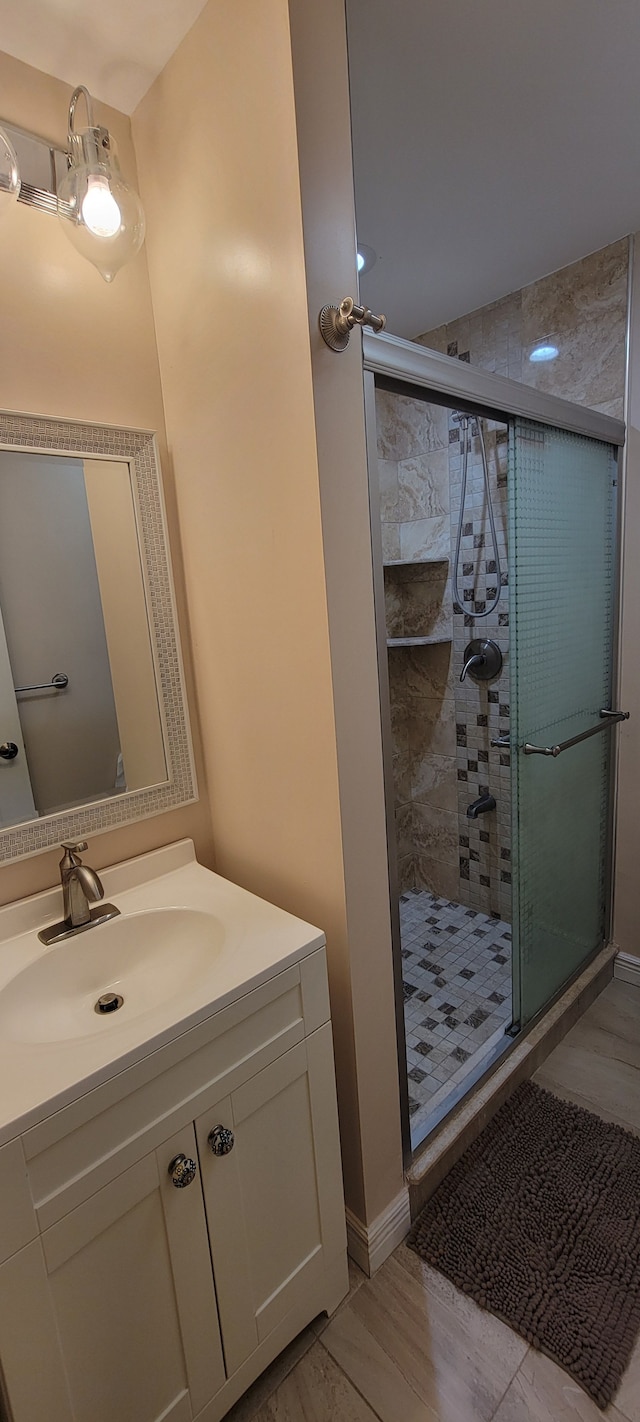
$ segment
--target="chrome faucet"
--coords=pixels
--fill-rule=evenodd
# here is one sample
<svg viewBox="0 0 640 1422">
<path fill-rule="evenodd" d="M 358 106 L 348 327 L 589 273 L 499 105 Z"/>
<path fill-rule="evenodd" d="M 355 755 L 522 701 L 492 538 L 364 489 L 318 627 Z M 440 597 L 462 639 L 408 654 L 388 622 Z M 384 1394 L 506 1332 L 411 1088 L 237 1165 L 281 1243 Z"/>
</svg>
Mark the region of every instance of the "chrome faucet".
<svg viewBox="0 0 640 1422">
<path fill-rule="evenodd" d="M 95 903 L 104 898 L 104 889 L 97 872 L 81 862 L 80 853 L 87 850 L 87 842 L 81 841 L 77 843 L 63 843 L 64 856 L 60 862 L 60 874 L 63 893 L 63 917 L 70 927 L 79 927 L 89 922 L 91 918 L 90 903 Z"/>
<path fill-rule="evenodd" d="M 59 866 L 63 897 L 63 920 L 42 930 L 38 936 L 43 943 L 50 945 L 119 915 L 119 910 L 111 903 L 102 903 L 99 909 L 89 907 L 91 903 L 96 904 L 104 898 L 104 889 L 98 874 L 90 866 L 83 864 L 79 855 L 88 849 L 85 840 L 74 843 L 62 843 L 64 854 Z"/>
</svg>

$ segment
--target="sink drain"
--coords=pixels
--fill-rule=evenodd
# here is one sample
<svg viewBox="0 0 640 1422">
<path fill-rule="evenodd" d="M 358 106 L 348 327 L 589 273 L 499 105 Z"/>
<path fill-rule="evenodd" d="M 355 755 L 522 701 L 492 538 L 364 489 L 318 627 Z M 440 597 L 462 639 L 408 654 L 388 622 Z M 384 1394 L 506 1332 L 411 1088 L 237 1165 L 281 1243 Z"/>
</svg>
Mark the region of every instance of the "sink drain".
<svg viewBox="0 0 640 1422">
<path fill-rule="evenodd" d="M 121 995 L 111 992 L 107 992 L 99 997 L 94 1006 L 94 1011 L 100 1015 L 111 1013 L 119 1009 L 123 1004 L 124 1000 Z"/>
</svg>

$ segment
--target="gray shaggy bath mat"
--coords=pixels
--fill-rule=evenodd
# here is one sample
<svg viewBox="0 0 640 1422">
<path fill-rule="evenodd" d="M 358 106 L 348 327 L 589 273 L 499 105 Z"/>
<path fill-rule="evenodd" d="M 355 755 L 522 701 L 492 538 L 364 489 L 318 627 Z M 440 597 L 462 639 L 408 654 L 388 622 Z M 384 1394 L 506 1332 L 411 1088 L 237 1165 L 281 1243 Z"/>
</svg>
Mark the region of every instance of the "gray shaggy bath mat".
<svg viewBox="0 0 640 1422">
<path fill-rule="evenodd" d="M 612 1401 L 632 1352 L 640 1324 L 640 1140 L 622 1128 L 557 1098 L 532 1082 L 524 1082 L 450 1171 L 415 1223 L 406 1243 L 452 1282 L 565 1369 L 603 1409 Z"/>
</svg>

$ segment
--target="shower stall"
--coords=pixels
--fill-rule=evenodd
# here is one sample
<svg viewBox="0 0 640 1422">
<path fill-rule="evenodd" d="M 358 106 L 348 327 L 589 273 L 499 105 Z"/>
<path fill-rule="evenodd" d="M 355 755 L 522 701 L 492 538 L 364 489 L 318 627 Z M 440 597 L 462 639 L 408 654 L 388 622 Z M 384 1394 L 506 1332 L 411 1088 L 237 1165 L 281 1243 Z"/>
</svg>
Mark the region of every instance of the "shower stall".
<svg viewBox="0 0 640 1422">
<path fill-rule="evenodd" d="M 625 428 L 620 422 L 389 335 L 364 336 L 367 430 L 399 1036 L 407 1144 L 414 1150 L 602 947 L 608 936 L 614 734 L 618 712 L 613 689 L 617 616 L 617 470 Z"/>
</svg>

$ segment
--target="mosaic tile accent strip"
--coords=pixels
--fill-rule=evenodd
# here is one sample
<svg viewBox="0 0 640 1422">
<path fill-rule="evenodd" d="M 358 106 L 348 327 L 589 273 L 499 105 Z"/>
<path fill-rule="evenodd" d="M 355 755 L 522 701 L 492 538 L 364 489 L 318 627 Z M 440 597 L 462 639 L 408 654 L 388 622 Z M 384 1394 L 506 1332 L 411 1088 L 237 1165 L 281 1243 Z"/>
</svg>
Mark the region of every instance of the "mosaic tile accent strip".
<svg viewBox="0 0 640 1422">
<path fill-rule="evenodd" d="M 165 737 L 168 779 L 162 784 L 104 799 L 96 803 L 0 831 L 0 861 L 7 862 L 31 855 L 61 841 L 95 834 L 193 801 L 197 794 L 170 567 L 161 480 L 155 435 L 151 432 L 131 430 L 4 412 L 0 412 L 0 447 L 36 452 L 67 453 L 125 461 L 129 464 L 136 511 L 143 572 Z"/>
<path fill-rule="evenodd" d="M 410 1116 L 414 1136 L 443 1098 L 478 1065 L 497 1037 L 503 1035 L 512 1017 L 511 980 L 511 931 L 508 923 L 454 901 L 443 900 L 425 890 L 411 890 L 400 897 L 401 946 Z"/>
<path fill-rule="evenodd" d="M 470 676 L 453 684 L 456 709 L 460 902 L 489 914 L 498 912 L 504 921 L 511 915 L 511 777 L 509 752 L 490 745 L 498 736 L 508 738 L 510 723 L 507 522 L 507 477 L 508 431 L 505 425 L 487 419 L 482 422 L 496 526 L 499 559 L 493 546 L 485 494 L 482 461 L 477 422 L 471 420 L 467 491 L 458 581 L 463 605 L 453 605 L 453 658 L 455 666 L 462 666 L 465 648 L 471 639 L 489 637 L 500 645 L 504 660 L 500 677 L 488 683 L 475 683 Z M 463 456 L 461 446 L 464 434 L 451 415 L 450 430 L 451 535 L 454 550 L 459 515 Z M 497 801 L 497 809 L 474 821 L 467 818 L 467 806 L 488 790 Z M 478 616 L 502 589 L 497 607 L 487 616 Z M 498 560 L 502 575 L 498 582 Z"/>
</svg>

